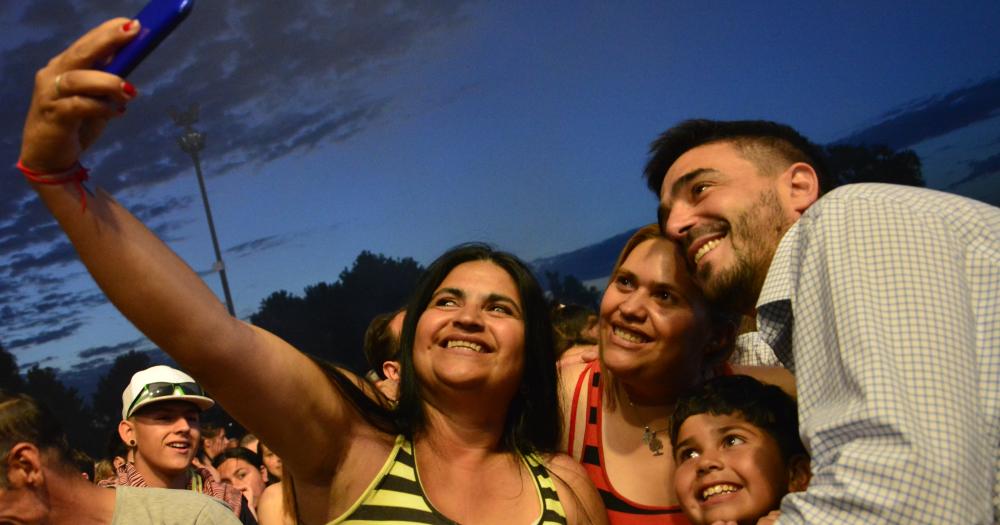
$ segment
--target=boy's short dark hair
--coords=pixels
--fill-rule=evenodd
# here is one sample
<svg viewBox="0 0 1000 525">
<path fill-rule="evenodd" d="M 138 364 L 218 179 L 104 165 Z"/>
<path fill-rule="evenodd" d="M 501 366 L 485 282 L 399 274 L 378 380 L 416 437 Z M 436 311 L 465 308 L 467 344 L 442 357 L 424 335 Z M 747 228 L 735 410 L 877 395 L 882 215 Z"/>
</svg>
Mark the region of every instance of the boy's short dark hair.
<svg viewBox="0 0 1000 525">
<path fill-rule="evenodd" d="M 259 470 L 263 465 L 262 459 L 260 454 L 244 447 L 236 447 L 227 449 L 218 454 L 213 461 L 213 465 L 216 469 L 229 459 L 239 459 L 245 461 Z"/>
<path fill-rule="evenodd" d="M 678 401 L 670 423 L 670 438 L 675 448 L 681 425 L 690 417 L 701 414 L 722 415 L 737 415 L 749 423 L 768 433 L 778 444 L 783 460 L 787 463 L 797 455 L 807 455 L 798 432 L 797 406 L 795 400 L 777 386 L 764 384 L 752 377 L 743 375 L 717 377 L 707 381 L 700 387 L 682 396 Z"/>
<path fill-rule="evenodd" d="M 728 142 L 737 147 L 746 158 L 762 169 L 777 159 L 788 165 L 798 162 L 809 164 L 816 171 L 820 186 L 820 196 L 835 187 L 835 179 L 828 174 L 823 150 L 789 126 L 765 120 L 719 121 L 703 119 L 693 119 L 684 121 L 664 132 L 651 143 L 649 159 L 644 170 L 644 176 L 650 189 L 659 197 L 666 172 L 681 155 L 690 150 L 703 145 L 720 142 Z"/>
</svg>

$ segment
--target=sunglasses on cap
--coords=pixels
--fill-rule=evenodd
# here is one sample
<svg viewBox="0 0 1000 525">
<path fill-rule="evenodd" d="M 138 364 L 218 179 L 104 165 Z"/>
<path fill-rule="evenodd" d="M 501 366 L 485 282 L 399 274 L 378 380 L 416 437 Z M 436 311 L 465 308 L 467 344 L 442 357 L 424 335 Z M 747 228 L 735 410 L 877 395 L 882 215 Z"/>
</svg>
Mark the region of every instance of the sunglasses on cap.
<svg viewBox="0 0 1000 525">
<path fill-rule="evenodd" d="M 205 396 L 204 392 L 198 384 L 193 382 L 176 383 L 162 382 L 156 382 L 145 385 L 140 393 L 130 405 L 127 412 L 130 415 L 133 409 L 140 401 L 176 395 L 178 392 L 182 395 L 188 395 Z"/>
</svg>

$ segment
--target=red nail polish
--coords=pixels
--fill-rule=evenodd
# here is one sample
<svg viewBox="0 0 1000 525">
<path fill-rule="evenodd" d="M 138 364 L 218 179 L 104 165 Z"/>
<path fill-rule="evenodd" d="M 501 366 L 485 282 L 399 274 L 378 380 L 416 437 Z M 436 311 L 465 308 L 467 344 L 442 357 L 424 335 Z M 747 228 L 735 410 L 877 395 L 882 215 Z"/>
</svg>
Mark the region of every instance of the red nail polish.
<svg viewBox="0 0 1000 525">
<path fill-rule="evenodd" d="M 130 30 L 132 23 L 132 21 L 128 21 L 122 28 L 122 29 L 124 32 L 128 32 Z"/>
<path fill-rule="evenodd" d="M 130 97 L 135 97 L 137 93 L 136 88 L 129 82 L 123 82 L 122 87 L 123 92 Z"/>
</svg>

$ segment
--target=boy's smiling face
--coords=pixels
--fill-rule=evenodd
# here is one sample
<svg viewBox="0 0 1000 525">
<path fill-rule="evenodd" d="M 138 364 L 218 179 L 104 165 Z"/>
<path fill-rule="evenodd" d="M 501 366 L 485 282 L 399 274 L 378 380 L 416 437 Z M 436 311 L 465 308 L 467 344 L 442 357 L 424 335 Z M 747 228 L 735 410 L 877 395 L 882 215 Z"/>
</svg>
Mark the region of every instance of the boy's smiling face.
<svg viewBox="0 0 1000 525">
<path fill-rule="evenodd" d="M 693 525 L 707 524 L 720 520 L 754 524 L 758 518 L 779 507 L 781 498 L 789 491 L 789 469 L 783 458 L 777 441 L 768 433 L 743 419 L 739 414 L 719 415 L 705 413 L 692 416 L 685 420 L 680 427 L 675 448 L 675 486 L 681 506 Z"/>
</svg>

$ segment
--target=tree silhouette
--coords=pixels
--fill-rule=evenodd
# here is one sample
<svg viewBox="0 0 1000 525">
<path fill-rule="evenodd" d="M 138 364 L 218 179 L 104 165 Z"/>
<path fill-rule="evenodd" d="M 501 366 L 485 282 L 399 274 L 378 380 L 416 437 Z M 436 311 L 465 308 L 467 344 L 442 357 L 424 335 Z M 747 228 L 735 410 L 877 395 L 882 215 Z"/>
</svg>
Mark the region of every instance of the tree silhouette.
<svg viewBox="0 0 1000 525">
<path fill-rule="evenodd" d="M 424 269 L 411 258 L 395 259 L 363 250 L 349 269 L 345 268 L 335 283 L 320 282 L 305 288 L 303 298 L 284 291 L 275 292 L 262 301 L 260 309 L 249 318 L 252 323 L 280 336 L 301 351 L 341 364 L 359 373 L 363 373 L 367 367 L 362 350 L 363 333 L 375 315 L 403 306 Z"/>
<path fill-rule="evenodd" d="M 151 366 L 151 361 L 148 354 L 133 350 L 117 356 L 111 367 L 105 375 L 99 379 L 91 401 L 95 425 L 99 435 L 104 436 L 111 432 L 118 424 L 121 419 L 122 401 L 122 393 L 130 381 L 133 374 Z"/>
<path fill-rule="evenodd" d="M 75 389 L 64 386 L 57 377 L 55 369 L 50 367 L 42 368 L 36 365 L 29 369 L 26 374 L 25 391 L 40 403 L 48 406 L 65 430 L 71 446 L 92 453 L 100 449 L 102 439 L 95 429 L 91 412 Z"/>
<path fill-rule="evenodd" d="M 599 307 L 599 303 L 601 295 L 601 291 L 592 286 L 586 286 L 578 279 L 572 275 L 560 276 L 559 272 L 553 271 L 546 271 L 545 275 L 552 297 L 553 302 L 563 304 L 574 304 L 586 307 L 596 312 Z"/>
<path fill-rule="evenodd" d="M 926 184 L 922 175 L 921 161 L 916 153 L 911 150 L 894 151 L 883 145 L 835 145 L 826 147 L 828 169 L 836 176 L 838 185 L 865 182 L 880 182 L 924 187 Z"/>
<path fill-rule="evenodd" d="M 0 344 L 0 389 L 9 392 L 21 392 L 25 389 L 23 379 L 19 373 L 16 358 Z"/>
</svg>

